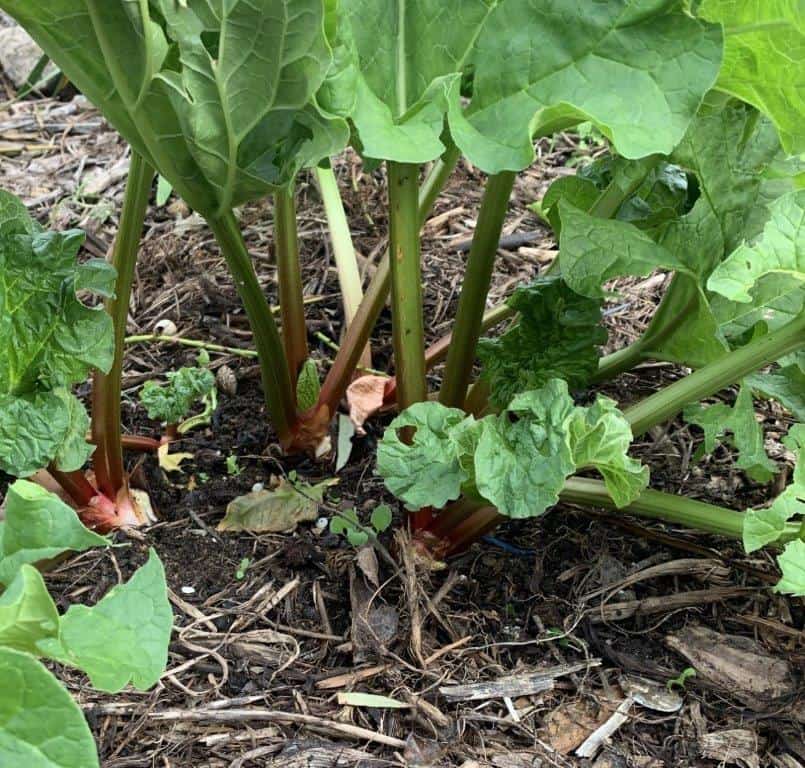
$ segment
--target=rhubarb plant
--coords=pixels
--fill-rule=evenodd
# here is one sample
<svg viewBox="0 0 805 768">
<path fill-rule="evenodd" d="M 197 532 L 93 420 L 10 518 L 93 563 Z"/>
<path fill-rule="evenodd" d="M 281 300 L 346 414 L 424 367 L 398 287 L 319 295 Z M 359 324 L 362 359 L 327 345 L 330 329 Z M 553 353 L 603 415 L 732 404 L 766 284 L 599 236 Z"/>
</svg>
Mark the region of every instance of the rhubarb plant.
<svg viewBox="0 0 805 768">
<path fill-rule="evenodd" d="M 145 564 L 125 583 L 115 587 L 93 607 L 76 604 L 60 615 L 41 574 L 33 564 L 42 564 L 66 553 L 111 545 L 106 539 L 80 525 L 72 509 L 39 486 L 20 479 L 8 489 L 5 520 L 0 523 L 0 673 L 0 763 L 12 765 L 26 759 L 33 764 L 61 768 L 91 768 L 99 764 L 93 738 L 78 704 L 39 659 L 49 659 L 85 672 L 94 687 L 114 694 L 129 684 L 144 692 L 156 684 L 166 668 L 172 619 L 163 566 L 152 549 Z"/>
</svg>

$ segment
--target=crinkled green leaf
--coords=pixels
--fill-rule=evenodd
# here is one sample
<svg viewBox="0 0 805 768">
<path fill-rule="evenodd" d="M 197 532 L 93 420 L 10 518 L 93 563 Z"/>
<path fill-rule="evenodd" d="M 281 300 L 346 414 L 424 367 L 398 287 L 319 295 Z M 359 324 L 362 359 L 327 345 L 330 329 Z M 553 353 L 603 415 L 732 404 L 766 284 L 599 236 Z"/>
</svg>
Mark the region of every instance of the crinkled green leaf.
<svg viewBox="0 0 805 768">
<path fill-rule="evenodd" d="M 327 488 L 337 483 L 337 480 L 329 479 L 314 485 L 282 478 L 276 488 L 258 490 L 237 498 L 228 504 L 225 516 L 218 526 L 218 530 L 229 532 L 247 531 L 255 533 L 274 532 L 292 532 L 300 522 L 317 520 L 319 513 L 319 509 Z"/>
<path fill-rule="evenodd" d="M 322 0 L 237 0 L 212 4 L 205 0 L 154 0 L 138 2 L 115 0 L 0 0 L 0 6 L 17 18 L 67 76 L 192 207 L 208 217 L 288 184 L 299 169 L 341 149 L 348 139 L 346 123 L 323 116 L 311 102 L 332 63 L 325 30 Z"/>
<path fill-rule="evenodd" d="M 575 471 L 572 449 L 568 443 L 567 424 L 573 414 L 574 406 L 565 382 L 553 379 L 542 389 L 518 395 L 500 416 L 485 419 L 475 455 L 476 486 L 481 496 L 493 504 L 503 516 L 515 518 L 526 518 L 539 516 L 556 503 L 566 478 Z"/>
<path fill-rule="evenodd" d="M 687 270 L 685 263 L 671 252 L 661 246 L 649 235 L 630 223 L 616 220 L 595 217 L 576 208 L 566 201 L 561 201 L 559 207 L 562 224 L 560 243 L 560 262 L 564 279 L 573 290 L 585 296 L 603 298 L 605 294 L 603 288 L 604 283 L 616 277 L 627 275 L 646 276 L 656 269 Z"/>
<path fill-rule="evenodd" d="M 589 408 L 577 408 L 568 426 L 569 432 L 568 438 L 573 452 L 573 460 L 577 469 L 594 468 L 602 475 L 608 490 L 618 508 L 624 507 L 633 502 L 649 484 L 649 469 L 641 464 L 640 460 L 629 457 L 627 453 L 634 438 L 629 423 L 617 407 L 617 402 L 600 395 Z"/>
<path fill-rule="evenodd" d="M 99 763 L 93 737 L 80 708 L 63 686 L 41 663 L 28 654 L 0 647 L 0 764 L 9 768 L 97 768 Z"/>
<path fill-rule="evenodd" d="M 805 541 L 799 539 L 788 543 L 781 554 L 776 558 L 782 573 L 782 577 L 775 587 L 775 591 L 784 594 L 788 594 L 800 597 L 805 597 Z"/>
<path fill-rule="evenodd" d="M 765 302 L 770 302 L 768 291 L 762 292 L 762 284 L 767 277 L 779 275 L 782 279 L 774 281 L 781 291 L 802 289 L 805 284 L 805 189 L 783 196 L 770 206 L 771 218 L 767 223 L 760 239 L 753 245 L 743 244 L 717 266 L 708 281 L 708 288 L 734 301 L 745 303 L 753 302 L 759 289 Z"/>
<path fill-rule="evenodd" d="M 759 482 L 768 482 L 773 476 L 777 468 L 775 463 L 769 459 L 765 451 L 762 427 L 756 419 L 750 387 L 743 385 L 733 407 L 721 403 L 709 406 L 698 404 L 687 407 L 684 411 L 684 417 L 688 422 L 698 425 L 704 432 L 704 453 L 711 454 L 715 448 L 716 442 L 723 438 L 727 432 L 731 433 L 730 443 L 740 452 L 735 466 L 745 471 L 749 477 Z"/>
<path fill-rule="evenodd" d="M 500 415 L 489 415 L 480 421 L 435 402 L 420 403 L 404 411 L 388 428 L 378 450 L 378 471 L 389 489 L 412 509 L 430 506 L 439 508 L 462 495 L 494 505 L 502 515 L 517 518 L 537 517 L 555 504 L 567 477 L 579 468 L 590 467 L 600 471 L 618 504 L 628 504 L 647 482 L 648 472 L 626 455 L 631 439 L 630 427 L 611 401 L 602 398 L 589 408 L 575 407 L 565 380 L 551 379 L 540 389 L 518 394 Z M 411 445 L 404 442 L 399 430 L 416 428 Z"/>
<path fill-rule="evenodd" d="M 606 343 L 607 333 L 601 324 L 601 302 L 576 293 L 559 278 L 549 276 L 517 289 L 507 303 L 519 313 L 517 323 L 496 339 L 481 339 L 478 346 L 478 355 L 482 365 L 482 377 L 489 383 L 494 403 L 504 406 L 519 392 L 541 388 L 551 378 L 565 379 L 573 390 L 587 386 L 598 369 L 601 346 Z"/>
<path fill-rule="evenodd" d="M 429 506 L 440 508 L 460 496 L 462 486 L 471 476 L 461 462 L 462 444 L 457 438 L 455 429 L 466 422 L 471 425 L 475 421 L 459 409 L 449 408 L 434 402 L 416 404 L 407 409 L 390 424 L 378 446 L 376 466 L 388 489 L 411 510 Z M 404 440 L 407 432 L 413 432 L 410 444 Z"/>
<path fill-rule="evenodd" d="M 802 119 L 805 114 L 805 93 L 802 87 L 801 73 L 805 70 L 805 11 L 800 0 L 703 0 L 697 10 L 699 16 L 710 21 L 723 23 L 725 34 L 725 53 L 717 87 L 753 105 L 768 115 L 778 128 L 784 146 L 791 153 L 805 152 L 805 126 Z"/>
<path fill-rule="evenodd" d="M 139 690 L 147 690 L 157 683 L 167 665 L 168 645 L 173 625 L 173 614 L 168 600 L 164 569 L 155 552 L 151 550 L 148 560 L 126 583 L 115 587 L 95 606 L 72 605 L 60 619 L 59 638 L 39 642 L 39 650 L 46 656 L 79 669 L 87 673 L 94 687 L 114 694 L 130 683 Z"/>
<path fill-rule="evenodd" d="M 498 4 L 480 34 L 472 60 L 474 67 L 472 102 L 465 114 L 457 100 L 451 101 L 450 128 L 456 143 L 475 164 L 488 172 L 523 169 L 534 160 L 532 134 L 545 135 L 590 119 L 614 144 L 621 154 L 634 158 L 657 152 L 669 153 L 684 134 L 703 97 L 715 81 L 721 61 L 721 30 L 692 19 L 675 0 L 617 0 L 592 4 L 578 0 L 506 0 Z M 459 19 L 447 23 L 458 27 Z"/>
<path fill-rule="evenodd" d="M 63 233 L 42 233 L 14 197 L 0 190 L 0 390 L 0 468 L 13 475 L 27 476 L 51 462 L 66 472 L 80 468 L 92 452 L 85 439 L 89 421 L 82 404 L 68 391 L 71 385 L 86 380 L 92 368 L 108 371 L 113 359 L 112 320 L 102 308 L 89 308 L 77 297 L 77 291 L 108 297 L 115 270 L 95 261 L 78 265 L 77 256 L 84 234 L 76 230 Z"/>
<path fill-rule="evenodd" d="M 105 547 L 110 545 L 109 540 L 85 528 L 74 511 L 57 497 L 40 486 L 23 480 L 18 480 L 8 490 L 5 503 L 5 518 L 0 539 L 0 584 L 9 584 L 24 564 L 31 564 L 51 559 L 67 551 L 81 552 L 96 546 Z"/>
<path fill-rule="evenodd" d="M 791 364 L 774 371 L 754 374 L 746 378 L 745 382 L 756 392 L 779 401 L 784 407 L 792 413 L 797 420 L 805 422 L 805 373 L 797 364 Z"/>
<path fill-rule="evenodd" d="M 44 639 L 58 637 L 59 617 L 56 607 L 38 570 L 30 565 L 23 565 L 14 579 L 0 596 L 0 648 L 6 647 L 25 652 L 36 654 L 38 642 Z"/>
<path fill-rule="evenodd" d="M 147 410 L 149 418 L 174 425 L 187 416 L 196 401 L 209 394 L 215 388 L 215 378 L 211 371 L 205 368 L 193 367 L 185 367 L 167 373 L 168 384 L 161 385 L 154 381 L 147 381 L 140 392 L 140 400 Z"/>
<path fill-rule="evenodd" d="M 805 424 L 796 424 L 791 429 L 788 436 L 784 439 L 784 444 L 797 455 L 792 481 L 769 507 L 761 509 L 748 509 L 744 518 L 743 539 L 744 546 L 747 552 L 752 552 L 779 539 L 785 530 L 787 522 L 796 516 L 805 516 Z"/>
<path fill-rule="evenodd" d="M 53 461 L 60 470 L 69 471 L 80 469 L 92 453 L 93 447 L 85 441 L 90 422 L 83 405 L 67 389 L 59 388 L 54 390 L 20 395 L 0 395 L 0 469 L 19 477 L 28 477 Z"/>
</svg>

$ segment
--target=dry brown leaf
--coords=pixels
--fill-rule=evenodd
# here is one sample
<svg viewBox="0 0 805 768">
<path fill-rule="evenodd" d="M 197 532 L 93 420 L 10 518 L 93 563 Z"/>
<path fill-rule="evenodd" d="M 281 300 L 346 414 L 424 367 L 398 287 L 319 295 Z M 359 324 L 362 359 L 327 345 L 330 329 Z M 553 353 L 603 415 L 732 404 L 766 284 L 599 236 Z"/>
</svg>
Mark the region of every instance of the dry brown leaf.
<svg viewBox="0 0 805 768">
<path fill-rule="evenodd" d="M 348 387 L 346 395 L 349 406 L 350 418 L 356 429 L 358 435 L 366 435 L 363 426 L 368 419 L 383 407 L 386 385 L 391 380 L 387 377 L 374 375 L 366 375 L 358 378 Z"/>
</svg>

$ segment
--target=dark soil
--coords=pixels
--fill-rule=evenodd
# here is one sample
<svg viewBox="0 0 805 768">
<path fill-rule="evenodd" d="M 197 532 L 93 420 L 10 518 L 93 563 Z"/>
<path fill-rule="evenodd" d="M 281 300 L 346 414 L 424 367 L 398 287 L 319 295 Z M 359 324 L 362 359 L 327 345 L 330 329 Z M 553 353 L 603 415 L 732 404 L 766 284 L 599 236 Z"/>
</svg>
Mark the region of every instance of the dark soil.
<svg viewBox="0 0 805 768">
<path fill-rule="evenodd" d="M 60 668 L 58 673 L 86 709 L 105 768 L 300 765 L 570 766 L 594 764 L 572 752 L 623 700 L 622 675 L 640 674 L 663 687 L 691 663 L 668 647 L 667 636 L 698 625 L 753 642 L 755 651 L 789 662 L 792 689 L 784 699 L 759 703 L 702 672 L 687 681 L 680 711 L 666 714 L 636 705 L 594 762 L 595 766 L 802 766 L 805 762 L 802 672 L 805 651 L 803 602 L 772 594 L 773 560 L 766 554 L 744 555 L 739 544 L 622 516 L 561 506 L 540 520 L 507 523 L 488 539 L 433 572 L 403 557 L 404 543 L 386 532 L 381 541 L 401 564 L 399 569 L 380 557 L 380 588 L 370 585 L 372 642 L 354 628 L 355 611 L 368 587 L 354 550 L 341 539 L 310 523 L 287 535 L 217 533 L 226 505 L 234 498 L 293 470 L 308 483 L 334 476 L 333 463 L 283 458 L 268 426 L 255 360 L 213 353 L 213 367 L 230 366 L 238 379 L 237 396 L 224 396 L 210 426 L 193 431 L 171 450 L 192 453 L 181 473 L 164 474 L 155 457 L 130 455 L 134 481 L 150 493 L 160 522 L 145 530 L 116 536 L 127 547 L 84 553 L 47 575 L 61 611 L 74 602 L 93 603 L 144 561 L 149 547 L 156 548 L 166 567 L 174 600 L 176 629 L 167 673 L 156 689 L 144 695 L 130 689 L 113 698 L 92 691 L 82 676 Z M 116 175 L 96 198 L 83 196 L 88 177 L 110 173 L 125 156 L 125 146 L 86 103 L 37 99 L 0 107 L 0 186 L 20 194 L 43 224 L 87 228 L 89 254 L 104 255 L 113 239 L 124 177 Z M 152 333 L 158 321 L 171 321 L 182 336 L 249 349 L 250 332 L 211 234 L 176 200 L 150 212 L 131 309 L 130 334 Z M 423 253 L 428 338 L 434 341 L 447 331 L 455 309 L 465 255 L 455 246 L 471 235 L 483 185 L 482 174 L 462 164 L 425 229 Z M 652 468 L 652 487 L 741 509 L 763 501 L 770 493 L 736 471 L 726 448 L 698 463 L 692 458 L 700 438 L 679 421 L 652 432 L 635 449 Z M 538 232 L 530 244 L 500 252 L 492 303 L 551 263 L 556 246 L 529 207 L 555 176 L 574 171 L 565 164 L 580 151 L 569 135 L 548 148 L 517 183 L 505 233 Z M 321 204 L 309 179 L 302 179 L 298 201 L 311 348 L 324 373 L 340 334 L 342 315 Z M 356 244 L 368 277 L 385 246 L 386 220 L 382 173 L 364 174 L 357 158 L 349 154 L 336 164 Z M 321 509 L 324 518 L 348 506 L 365 515 L 379 502 L 393 503 L 373 471 L 374 449 L 384 422 L 371 422 Z M 150 343 L 130 346 L 125 375 L 124 425 L 133 434 L 160 435 L 136 402 L 140 385 L 194 359 L 193 349 Z M 451 702 L 440 687 L 486 681 L 570 663 L 582 665 L 547 693 Z M 613 349 L 636 337 L 655 308 L 663 281 L 624 281 L 618 310 L 609 319 Z M 271 206 L 247 206 L 240 215 L 266 293 L 275 303 Z M 606 392 L 626 405 L 683 373 L 671 365 L 645 366 L 607 386 Z M 339 692 L 371 692 L 412 705 L 406 709 L 371 709 L 338 703 Z M 772 454 L 785 460 L 779 440 L 788 427 L 784 413 L 760 403 Z M 374 367 L 388 369 L 391 321 L 385 311 L 373 340 Z M 622 620 L 604 612 L 613 603 L 631 605 L 635 612 Z M 655 566 L 658 574 L 624 585 L 625 578 Z M 266 711 L 311 717 L 306 723 L 258 713 Z M 227 457 L 236 456 L 240 474 L 228 474 Z M 726 733 L 727 748 L 713 748 L 714 735 Z M 208 713 L 198 721 L 186 717 L 195 709 Z M 220 714 L 253 710 L 235 720 Z M 688 605 L 673 601 L 690 593 Z"/>
</svg>

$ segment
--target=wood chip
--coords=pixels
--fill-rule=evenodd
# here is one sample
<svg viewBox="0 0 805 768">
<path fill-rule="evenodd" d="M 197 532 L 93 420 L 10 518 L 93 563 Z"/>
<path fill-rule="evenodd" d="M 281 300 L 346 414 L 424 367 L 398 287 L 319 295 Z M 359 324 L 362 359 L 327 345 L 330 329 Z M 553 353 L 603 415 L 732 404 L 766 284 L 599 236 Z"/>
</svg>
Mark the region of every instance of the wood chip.
<svg viewBox="0 0 805 768">
<path fill-rule="evenodd" d="M 758 752 L 758 738 L 756 732 L 746 729 L 732 729 L 719 732 L 706 734 L 699 739 L 699 745 L 703 757 L 723 763 L 741 765 L 747 768 L 760 768 Z"/>
<path fill-rule="evenodd" d="M 679 632 L 666 637 L 666 643 L 673 650 L 685 657 L 696 670 L 698 675 L 731 693 L 737 695 L 747 704 L 756 707 L 761 703 L 768 703 L 776 699 L 789 696 L 795 692 L 794 675 L 791 665 L 783 659 L 767 655 L 752 639 L 719 633 L 703 626 L 690 626 Z"/>
<path fill-rule="evenodd" d="M 521 674 L 504 677 L 494 680 L 465 685 L 439 687 L 439 692 L 451 701 L 474 701 L 499 698 L 526 696 L 532 695 L 553 689 L 555 679 L 564 676 L 589 669 L 600 665 L 600 660 L 593 659 L 588 662 L 560 665 L 528 674 Z"/>
</svg>

